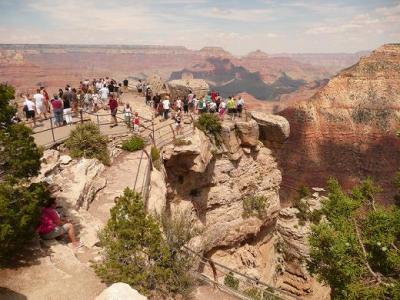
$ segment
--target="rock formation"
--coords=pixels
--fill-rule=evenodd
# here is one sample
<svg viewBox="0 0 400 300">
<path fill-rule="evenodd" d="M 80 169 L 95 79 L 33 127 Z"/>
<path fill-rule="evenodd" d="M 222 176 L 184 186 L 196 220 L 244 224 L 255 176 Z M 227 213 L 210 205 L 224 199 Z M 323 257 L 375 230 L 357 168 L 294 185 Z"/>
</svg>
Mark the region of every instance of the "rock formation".
<svg viewBox="0 0 400 300">
<path fill-rule="evenodd" d="M 209 90 L 209 86 L 205 80 L 201 79 L 191 79 L 185 80 L 181 79 L 183 80 L 172 80 L 167 83 L 167 86 L 172 99 L 176 99 L 179 97 L 182 99 L 189 94 L 190 90 L 191 91 L 199 98 L 203 97 L 207 94 Z"/>
<path fill-rule="evenodd" d="M 99 296 L 97 296 L 95 300 L 147 300 L 148 298 L 142 295 L 134 289 L 129 286 L 128 284 L 124 283 L 114 283 L 109 287 L 102 292 Z"/>
<path fill-rule="evenodd" d="M 384 188 L 385 193 L 379 197 L 390 203 L 394 192 L 392 183 L 394 175 L 400 165 L 400 158 L 397 152 L 400 142 L 396 135 L 399 125 L 398 121 L 400 104 L 400 44 L 388 44 L 374 51 L 371 55 L 364 57 L 355 65 L 341 72 L 309 100 L 295 105 L 284 110 L 281 114 L 289 120 L 291 128 L 291 135 L 279 157 L 280 165 L 283 170 L 283 199 L 288 199 L 292 193 L 299 185 L 304 184 L 311 186 L 325 186 L 326 180 L 329 176 L 336 176 L 345 187 L 349 188 L 365 177 L 370 176 Z"/>
</svg>

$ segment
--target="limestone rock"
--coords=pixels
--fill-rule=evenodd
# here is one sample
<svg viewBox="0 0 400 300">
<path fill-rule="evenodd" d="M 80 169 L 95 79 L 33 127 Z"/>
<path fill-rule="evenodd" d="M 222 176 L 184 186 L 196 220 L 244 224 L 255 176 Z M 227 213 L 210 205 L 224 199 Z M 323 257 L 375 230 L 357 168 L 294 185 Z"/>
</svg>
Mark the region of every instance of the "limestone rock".
<svg viewBox="0 0 400 300">
<path fill-rule="evenodd" d="M 222 125 L 221 136 L 223 145 L 226 151 L 229 155 L 230 159 L 234 160 L 238 160 L 243 154 L 243 150 L 240 146 L 240 141 L 238 137 L 238 135 L 235 129 L 235 124 L 231 123 L 230 124 L 224 123 Z"/>
<path fill-rule="evenodd" d="M 60 164 L 65 165 L 69 164 L 72 160 L 72 158 L 68 155 L 62 155 L 59 160 Z"/>
<path fill-rule="evenodd" d="M 176 170 L 188 171 L 189 170 L 200 173 L 204 172 L 207 167 L 213 156 L 212 151 L 212 145 L 208 137 L 201 131 L 196 129 L 190 140 L 190 144 L 177 146 L 178 145 L 169 145 L 164 148 L 162 155 L 166 168 L 172 168 Z"/>
<path fill-rule="evenodd" d="M 290 131 L 290 126 L 288 121 L 284 117 L 276 115 L 269 114 L 259 111 L 252 111 L 251 114 L 254 120 L 258 123 L 260 130 L 260 140 L 264 142 L 267 146 L 271 146 L 275 148 L 279 147 L 289 137 Z"/>
<path fill-rule="evenodd" d="M 129 286 L 128 284 L 119 282 L 120 283 L 115 283 L 110 286 L 103 291 L 95 300 L 147 300 L 148 298 L 142 295 L 134 289 Z"/>
<path fill-rule="evenodd" d="M 248 121 L 237 121 L 236 124 L 236 130 L 237 128 L 239 138 L 242 146 L 255 146 L 258 144 L 259 138 L 259 127 L 256 121 L 254 120 L 250 120 Z"/>
<path fill-rule="evenodd" d="M 185 80 L 182 79 L 178 80 L 173 80 L 168 82 L 167 84 L 170 95 L 173 100 L 179 97 L 183 100 L 183 97 L 188 95 L 190 90 L 199 98 L 203 97 L 207 94 L 209 90 L 209 86 L 205 80 L 201 79 L 191 79 Z"/>
<path fill-rule="evenodd" d="M 146 82 L 150 85 L 151 91 L 152 89 L 153 94 L 158 93 L 160 94 L 165 92 L 166 90 L 164 81 L 159 74 L 151 74 L 146 80 Z"/>
<path fill-rule="evenodd" d="M 159 171 L 154 168 L 151 173 L 151 177 L 150 182 L 151 187 L 148 200 L 146 209 L 149 213 L 153 213 L 157 215 L 161 215 L 161 214 L 165 209 L 166 205 L 166 201 L 167 189 L 165 179 L 163 172 Z"/>
</svg>

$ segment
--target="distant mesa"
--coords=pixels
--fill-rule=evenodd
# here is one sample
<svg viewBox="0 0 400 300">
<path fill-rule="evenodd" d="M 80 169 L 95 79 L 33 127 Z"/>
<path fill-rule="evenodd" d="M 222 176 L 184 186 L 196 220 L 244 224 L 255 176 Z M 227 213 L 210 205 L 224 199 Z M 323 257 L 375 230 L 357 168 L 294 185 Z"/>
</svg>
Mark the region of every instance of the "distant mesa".
<svg viewBox="0 0 400 300">
<path fill-rule="evenodd" d="M 273 83 L 269 84 L 264 82 L 259 72 L 251 72 L 244 67 L 235 65 L 228 58 L 222 58 L 212 57 L 207 59 L 207 63 L 200 66 L 196 66 L 192 69 L 186 69 L 176 72 L 171 73 L 170 80 L 182 79 L 186 78 L 190 75 L 196 79 L 203 79 L 209 84 L 211 88 L 219 91 L 222 96 L 227 97 L 231 95 L 235 95 L 241 93 L 246 93 L 250 94 L 257 99 L 266 100 L 274 100 L 278 99 L 280 95 L 290 93 L 298 89 L 306 83 L 304 80 L 295 80 L 291 78 L 287 74 L 283 73 Z"/>
<path fill-rule="evenodd" d="M 258 49 L 258 50 L 248 53 L 246 57 L 249 58 L 254 58 L 258 59 L 263 58 L 269 58 L 269 55 L 266 53 Z"/>
</svg>

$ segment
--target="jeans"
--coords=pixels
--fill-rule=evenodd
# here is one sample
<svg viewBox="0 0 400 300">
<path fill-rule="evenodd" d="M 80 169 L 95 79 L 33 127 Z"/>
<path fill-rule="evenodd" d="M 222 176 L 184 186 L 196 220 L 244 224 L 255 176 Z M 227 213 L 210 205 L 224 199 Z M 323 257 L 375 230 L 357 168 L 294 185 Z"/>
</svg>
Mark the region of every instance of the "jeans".
<svg viewBox="0 0 400 300">
<path fill-rule="evenodd" d="M 63 110 L 61 109 L 57 110 L 54 110 L 54 114 L 55 122 L 57 125 L 62 125 L 63 123 Z"/>
<path fill-rule="evenodd" d="M 164 109 L 163 112 L 163 116 L 165 120 L 169 118 L 168 117 L 169 109 Z"/>
</svg>

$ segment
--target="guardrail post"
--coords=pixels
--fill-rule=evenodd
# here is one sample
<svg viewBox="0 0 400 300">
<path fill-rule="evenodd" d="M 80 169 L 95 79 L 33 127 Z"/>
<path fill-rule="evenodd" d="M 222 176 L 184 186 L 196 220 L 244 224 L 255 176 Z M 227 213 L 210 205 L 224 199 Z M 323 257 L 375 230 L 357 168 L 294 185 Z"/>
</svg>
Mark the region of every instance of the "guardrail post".
<svg viewBox="0 0 400 300">
<path fill-rule="evenodd" d="M 171 123 L 169 126 L 171 129 L 173 136 L 173 140 L 176 140 L 176 137 L 175 132 Z"/>
<path fill-rule="evenodd" d="M 83 110 L 81 107 L 79 112 L 80 114 L 80 121 L 82 125 L 83 123 Z"/>
<path fill-rule="evenodd" d="M 154 147 L 156 147 L 155 136 L 154 122 L 154 118 L 153 116 L 151 121 L 152 127 L 152 139 Z"/>
<path fill-rule="evenodd" d="M 97 124 L 99 128 L 100 126 L 99 120 L 99 116 L 97 113 L 96 115 L 97 119 Z"/>
<path fill-rule="evenodd" d="M 50 122 L 51 130 L 52 134 L 53 142 L 55 142 L 55 137 L 53 127 L 52 117 L 50 115 Z"/>
</svg>

